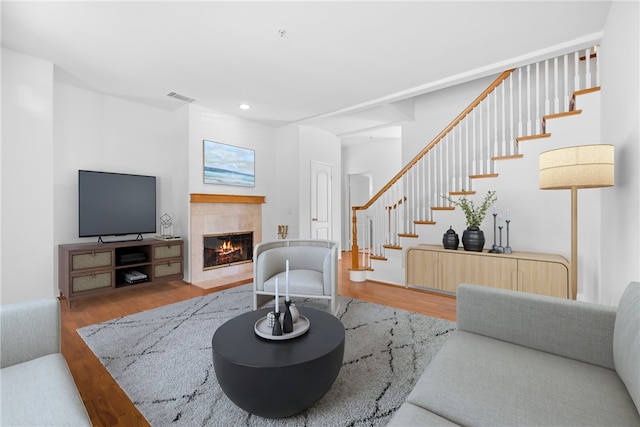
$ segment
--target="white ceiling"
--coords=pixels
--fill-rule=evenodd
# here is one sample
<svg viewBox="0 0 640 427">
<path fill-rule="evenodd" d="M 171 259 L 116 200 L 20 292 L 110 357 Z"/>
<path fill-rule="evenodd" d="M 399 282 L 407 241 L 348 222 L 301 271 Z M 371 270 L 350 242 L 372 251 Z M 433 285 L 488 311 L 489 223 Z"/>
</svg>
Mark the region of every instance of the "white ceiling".
<svg viewBox="0 0 640 427">
<path fill-rule="evenodd" d="M 2 1 L 2 46 L 50 61 L 56 65 L 56 80 L 157 107 L 175 109 L 185 104 L 166 95 L 173 91 L 196 99 L 195 104 L 277 127 L 297 121 L 318 126 L 355 141 L 378 135 L 388 137 L 398 131 L 383 127 L 412 118 L 411 97 L 460 81 L 502 71 L 522 57 L 601 32 L 611 2 L 581 1 L 407 1 L 286 1 L 224 1 L 91 1 Z M 240 111 L 239 103 L 251 104 L 251 110 Z"/>
</svg>

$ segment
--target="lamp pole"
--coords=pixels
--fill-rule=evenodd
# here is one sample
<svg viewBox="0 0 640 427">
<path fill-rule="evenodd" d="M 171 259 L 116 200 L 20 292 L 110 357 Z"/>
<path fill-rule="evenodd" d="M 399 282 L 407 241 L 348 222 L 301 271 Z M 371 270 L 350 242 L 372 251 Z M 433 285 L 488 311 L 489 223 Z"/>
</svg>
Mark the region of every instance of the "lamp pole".
<svg viewBox="0 0 640 427">
<path fill-rule="evenodd" d="M 572 186 L 571 189 L 571 263 L 570 282 L 571 298 L 575 300 L 577 297 L 577 278 L 578 268 L 577 270 L 578 258 L 577 254 L 578 250 L 577 238 L 578 239 L 578 186 Z"/>
</svg>

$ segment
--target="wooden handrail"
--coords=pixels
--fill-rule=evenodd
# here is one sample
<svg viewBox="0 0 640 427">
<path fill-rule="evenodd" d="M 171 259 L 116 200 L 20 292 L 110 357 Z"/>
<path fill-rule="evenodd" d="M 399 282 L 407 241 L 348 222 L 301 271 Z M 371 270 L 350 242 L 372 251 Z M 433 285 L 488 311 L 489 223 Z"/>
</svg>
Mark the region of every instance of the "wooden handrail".
<svg viewBox="0 0 640 427">
<path fill-rule="evenodd" d="M 357 243 L 357 220 L 356 216 L 358 210 L 366 210 L 397 182 L 441 140 L 454 128 L 476 107 L 508 77 L 516 69 L 511 69 L 504 72 L 493 82 L 461 113 L 421 151 L 398 173 L 364 205 L 360 206 L 352 206 L 352 270 L 359 270 L 358 263 L 358 255 L 359 249 Z"/>
</svg>

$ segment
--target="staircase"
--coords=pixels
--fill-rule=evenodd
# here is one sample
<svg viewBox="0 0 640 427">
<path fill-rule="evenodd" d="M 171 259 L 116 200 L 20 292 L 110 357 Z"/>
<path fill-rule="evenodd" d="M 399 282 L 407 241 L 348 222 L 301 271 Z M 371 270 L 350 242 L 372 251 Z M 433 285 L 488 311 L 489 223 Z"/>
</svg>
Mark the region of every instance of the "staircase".
<svg viewBox="0 0 640 427">
<path fill-rule="evenodd" d="M 561 191 L 547 192 L 538 190 L 538 153 L 552 148 L 600 142 L 599 113 L 599 76 L 598 55 L 593 47 L 504 72 L 365 205 L 352 207 L 352 256 L 351 280 L 374 280 L 405 286 L 404 271 L 404 253 L 407 248 L 422 243 L 441 244 L 443 233 L 451 226 L 461 235 L 465 227 L 464 215 L 442 196 L 466 195 L 479 204 L 488 190 L 496 190 L 498 196 L 497 209 L 502 217 L 509 208 L 511 216 L 511 246 L 516 250 L 552 252 L 566 256 L 570 253 L 568 195 Z M 485 232 L 487 248 L 493 243 L 493 218 L 490 213 L 481 227 Z M 581 204 L 591 205 L 599 200 L 599 194 L 582 196 Z M 588 259 L 589 249 L 579 251 Z M 593 271 L 582 271 L 583 275 L 593 275 Z"/>
</svg>

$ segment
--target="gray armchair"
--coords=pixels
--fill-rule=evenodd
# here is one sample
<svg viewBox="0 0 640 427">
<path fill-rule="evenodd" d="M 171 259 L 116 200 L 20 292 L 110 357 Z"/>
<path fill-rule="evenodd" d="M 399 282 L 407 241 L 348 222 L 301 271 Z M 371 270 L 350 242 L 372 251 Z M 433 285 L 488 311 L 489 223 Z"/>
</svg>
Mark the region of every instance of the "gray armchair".
<svg viewBox="0 0 640 427">
<path fill-rule="evenodd" d="M 335 241 L 323 240 L 288 239 L 268 242 L 263 242 L 256 245 L 253 252 L 254 268 L 254 310 L 275 297 L 275 281 L 277 276 L 279 285 L 279 294 L 285 296 L 285 277 L 286 261 L 289 260 L 289 293 L 291 298 L 315 298 L 327 300 L 330 305 L 331 311 L 335 316 L 339 308 L 337 297 L 338 293 L 337 264 L 339 243 Z"/>
</svg>

